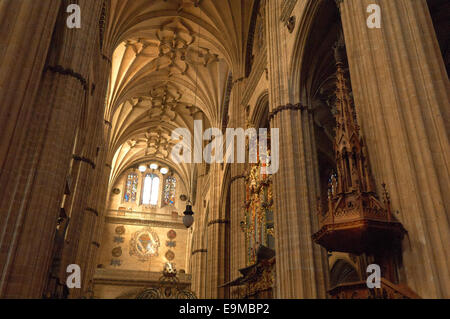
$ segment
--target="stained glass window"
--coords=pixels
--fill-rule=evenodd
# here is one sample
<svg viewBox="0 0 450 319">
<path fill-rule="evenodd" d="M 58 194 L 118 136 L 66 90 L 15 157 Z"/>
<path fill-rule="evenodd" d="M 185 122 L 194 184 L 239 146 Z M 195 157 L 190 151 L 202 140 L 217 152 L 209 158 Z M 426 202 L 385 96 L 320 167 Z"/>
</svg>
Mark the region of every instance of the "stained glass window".
<svg viewBox="0 0 450 319">
<path fill-rule="evenodd" d="M 154 174 L 147 174 L 144 180 L 143 196 L 142 203 L 145 205 L 157 205 L 160 180 L 158 176 Z"/>
<path fill-rule="evenodd" d="M 124 201 L 127 202 L 136 202 L 136 198 L 138 183 L 138 175 L 134 173 L 129 173 L 131 174 L 128 174 L 125 188 L 124 197 Z"/>
<path fill-rule="evenodd" d="M 166 205 L 173 206 L 175 203 L 175 198 L 176 182 L 176 178 L 172 176 L 168 176 L 165 181 L 164 192 L 164 204 Z"/>
</svg>

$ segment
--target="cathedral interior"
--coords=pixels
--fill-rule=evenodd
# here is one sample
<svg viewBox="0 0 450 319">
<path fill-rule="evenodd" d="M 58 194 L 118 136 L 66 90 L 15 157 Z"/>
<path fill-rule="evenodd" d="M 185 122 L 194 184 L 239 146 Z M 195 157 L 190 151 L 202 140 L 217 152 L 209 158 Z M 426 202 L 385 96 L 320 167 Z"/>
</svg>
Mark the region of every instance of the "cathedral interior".
<svg viewBox="0 0 450 319">
<path fill-rule="evenodd" d="M 443 0 L 1 0 L 0 5 L 0 193 L 0 299 L 387 299 L 450 298 L 450 146 L 450 83 L 450 1 Z M 277 171 L 269 175 L 261 152 L 255 162 L 224 161 L 217 146 L 214 150 L 215 161 L 176 161 L 172 154 L 182 144 L 182 155 L 191 155 L 192 144 L 205 148 L 214 138 L 201 135 L 208 130 L 216 137 L 236 128 L 268 130 L 264 137 L 272 162 L 278 157 Z M 380 267 L 379 287 L 370 288 L 367 279 L 371 265 Z M 242 146 L 249 152 L 250 138 L 245 135 Z M 190 138 L 173 135 L 182 128 Z M 373 4 L 381 15 L 370 17 Z M 380 20 L 378 27 L 370 26 L 369 19 Z"/>
</svg>

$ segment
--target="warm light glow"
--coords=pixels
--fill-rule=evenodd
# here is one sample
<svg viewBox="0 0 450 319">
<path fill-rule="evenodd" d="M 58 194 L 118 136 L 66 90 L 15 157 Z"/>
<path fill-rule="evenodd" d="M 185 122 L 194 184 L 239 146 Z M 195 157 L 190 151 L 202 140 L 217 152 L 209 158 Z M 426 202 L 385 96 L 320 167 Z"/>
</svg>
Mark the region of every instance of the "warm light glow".
<svg viewBox="0 0 450 319">
<path fill-rule="evenodd" d="M 143 198 L 142 203 L 145 205 L 157 205 L 158 201 L 158 197 L 160 180 L 156 175 L 152 174 L 147 174 L 147 175 L 144 180 Z"/>
<path fill-rule="evenodd" d="M 154 163 L 150 165 L 150 168 L 154 170 L 158 169 L 158 165 Z"/>
<path fill-rule="evenodd" d="M 162 172 L 160 173 L 164 175 L 168 173 L 168 168 L 164 168 L 166 167 L 162 168 L 161 168 L 160 172 Z"/>
<path fill-rule="evenodd" d="M 158 177 L 154 177 L 153 180 L 152 184 L 152 188 L 150 200 L 150 204 L 153 205 L 157 205 L 158 201 L 159 187 L 160 180 Z"/>
<path fill-rule="evenodd" d="M 140 165 L 139 167 L 139 171 L 143 173 L 147 170 L 147 166 L 145 165 Z"/>
</svg>

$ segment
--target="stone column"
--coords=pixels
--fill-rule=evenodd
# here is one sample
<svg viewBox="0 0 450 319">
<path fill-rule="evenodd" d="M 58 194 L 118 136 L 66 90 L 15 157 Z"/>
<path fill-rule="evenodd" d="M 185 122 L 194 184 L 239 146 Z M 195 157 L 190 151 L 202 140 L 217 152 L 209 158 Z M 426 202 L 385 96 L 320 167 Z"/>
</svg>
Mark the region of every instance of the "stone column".
<svg viewBox="0 0 450 319">
<path fill-rule="evenodd" d="M 194 218 L 195 218 L 193 239 L 191 257 L 191 271 L 192 277 L 191 286 L 191 290 L 196 293 L 198 298 L 204 298 L 204 289 L 202 289 L 203 280 L 202 279 L 205 272 L 205 268 L 202 268 L 202 259 L 207 252 L 205 244 L 203 241 L 205 213 L 206 208 L 204 207 L 203 198 L 204 198 L 202 192 L 207 181 L 206 166 L 205 162 L 198 165 L 197 187 L 195 204 L 196 208 Z"/>
<path fill-rule="evenodd" d="M 233 280 L 241 276 L 239 269 L 246 267 L 246 256 L 245 235 L 241 228 L 240 224 L 244 219 L 244 211 L 243 209 L 245 197 L 245 183 L 244 176 L 245 164 L 233 163 L 230 167 L 231 171 L 230 190 L 230 244 L 230 280 Z M 229 127 L 235 129 L 241 128 L 246 129 L 245 108 L 241 105 L 242 93 L 244 85 L 243 80 L 235 80 L 231 94 L 230 104 L 230 118 Z M 238 296 L 231 292 L 230 297 Z M 232 287 L 231 290 L 236 289 Z"/>
<path fill-rule="evenodd" d="M 60 283 L 65 283 L 67 275 L 66 269 L 69 264 L 77 264 L 81 267 L 82 285 L 81 289 L 70 289 L 70 298 L 79 298 L 92 288 L 89 282 L 93 273 L 91 267 L 95 268 L 95 259 L 91 255 L 92 250 L 98 249 L 100 241 L 94 238 L 101 227 L 97 227 L 102 215 L 102 210 L 98 207 L 103 207 L 106 197 L 101 195 L 106 193 L 106 188 L 108 184 L 109 173 L 103 179 L 104 171 L 108 170 L 105 165 L 108 142 L 104 135 L 108 133 L 111 126 L 104 119 L 105 98 L 108 78 L 111 68 L 110 59 L 102 54 L 98 47 L 96 56 L 92 62 L 93 77 L 91 81 L 91 93 L 89 99 L 89 105 L 84 113 L 85 117 L 77 132 L 77 144 L 74 150 L 72 170 L 72 181 L 71 193 L 66 200 L 64 206 L 69 219 L 69 225 L 62 252 L 54 257 L 56 263 L 61 259 L 58 277 Z M 93 188 L 93 185 L 101 186 Z"/>
<path fill-rule="evenodd" d="M 32 1 L 23 1 L 7 0 L 0 3 L 0 35 L 2 44 L 0 48 L 0 67 L 2 71 L 0 75 L 0 98 L 4 107 L 0 107 L 0 126 L 2 130 L 0 137 L 0 183 L 5 186 L 0 189 L 0 223 L 2 230 L 0 240 L 0 296 L 3 297 L 12 261 L 17 243 L 14 239 L 20 231 L 21 224 L 24 217 L 23 211 L 17 211 L 22 202 L 21 193 L 27 182 L 26 176 L 21 177 L 21 170 L 27 167 L 26 156 L 22 147 L 25 143 L 34 108 L 34 100 L 39 87 L 54 27 L 61 2 L 56 0 Z"/>
<path fill-rule="evenodd" d="M 206 249 L 202 247 L 201 237 L 202 233 L 201 228 L 197 228 L 194 233 L 193 243 L 193 247 L 191 255 L 191 271 L 192 277 L 191 286 L 191 290 L 195 292 L 198 298 L 203 298 L 204 294 L 201 288 L 202 273 L 204 273 L 204 269 L 202 269 L 202 256 L 206 253 Z"/>
<path fill-rule="evenodd" d="M 0 32 L 1 43 L 0 50 L 0 67 L 2 71 L 0 75 L 0 99 L 5 107 L 0 108 L 0 126 L 2 130 L 0 137 L 0 162 L 2 182 L 4 182 L 4 175 L 13 174 L 10 163 L 15 163 L 17 169 L 18 160 L 24 156 L 20 152 L 20 148 L 25 138 L 26 132 L 33 108 L 33 104 L 40 82 L 54 27 L 61 3 L 57 0 L 27 1 L 5 0 L 0 3 L 0 19 L 1 23 Z M 9 193 L 8 187 L 4 187 L 1 193 L 4 199 L 9 201 L 7 193 Z M 11 185 L 11 181 L 1 185 Z"/>
<path fill-rule="evenodd" d="M 286 45 L 285 41 L 288 30 L 280 20 L 282 0 L 273 0 L 266 2 L 266 21 L 269 77 L 270 127 L 279 129 L 279 146 L 280 166 L 278 172 L 273 177 L 274 212 L 276 251 L 276 298 L 325 298 L 325 278 L 327 270 L 325 265 L 323 251 L 318 245 L 313 244 L 311 235 L 318 230 L 316 210 L 316 199 L 319 192 L 317 168 L 317 161 L 315 154 L 314 136 L 312 132 L 312 117 L 307 107 L 297 102 L 290 101 L 290 89 L 288 83 L 287 57 L 285 51 Z M 272 153 L 276 142 L 272 140 Z"/>
<path fill-rule="evenodd" d="M 76 128 L 79 121 L 82 107 L 90 90 L 88 83 L 89 68 L 92 57 L 96 32 L 91 31 L 97 29 L 100 13 L 101 3 L 88 0 L 77 1 L 82 11 L 82 29 L 70 29 L 65 25 L 68 14 L 64 11 L 71 2 L 67 0 L 62 2 L 44 72 L 32 109 L 30 121 L 25 141 L 19 148 L 25 159 L 16 169 L 21 179 L 12 189 L 8 203 L 2 204 L 2 210 L 6 210 L 12 218 L 2 224 L 14 231 L 13 237 L 6 244 L 5 261 L 2 273 L 1 297 L 10 298 L 38 298 L 42 296 L 50 265 L 56 225 L 74 144 Z"/>
<path fill-rule="evenodd" d="M 381 6 L 381 29 L 368 29 L 366 22 L 368 17 L 367 8 L 374 0 L 346 0 L 339 1 L 356 107 L 363 133 L 366 138 L 370 159 L 377 184 L 386 183 L 391 195 L 393 210 L 399 212 L 397 216 L 409 233 L 403 244 L 404 281 L 423 298 L 450 298 L 450 254 L 448 250 L 450 239 L 449 213 L 450 209 L 450 180 L 449 165 L 450 151 L 448 138 L 450 113 L 449 104 L 450 88 L 448 78 L 427 6 L 426 0 L 379 0 L 375 2 Z"/>
<path fill-rule="evenodd" d="M 191 255 L 192 273 L 192 283 L 191 290 L 195 292 L 197 297 L 200 299 L 208 298 L 206 296 L 206 283 L 207 267 L 206 263 L 207 255 L 207 243 L 203 240 L 205 233 L 203 224 L 202 223 L 197 231 L 196 229 L 196 239 L 194 242 L 193 250 Z"/>
<path fill-rule="evenodd" d="M 199 262 L 199 266 L 201 270 L 200 285 L 200 298 L 208 298 L 207 295 L 207 275 L 208 271 L 207 267 L 208 254 L 208 250 L 205 248 L 200 255 Z M 205 230 L 203 233 L 204 237 L 208 236 L 207 235 Z M 205 245 L 205 247 L 207 247 L 207 242 L 203 241 Z"/>
<path fill-rule="evenodd" d="M 83 268 L 83 278 L 81 291 L 82 295 L 88 297 L 92 296 L 93 291 L 92 283 L 92 279 L 96 266 L 96 256 L 100 247 L 100 243 L 104 225 L 105 204 L 107 199 L 108 183 L 110 175 L 110 171 L 109 167 L 105 165 L 108 152 L 108 144 L 111 127 L 108 121 L 104 120 L 105 101 L 108 79 L 110 75 L 111 69 L 110 59 L 99 52 L 97 59 L 99 66 L 97 71 L 98 81 L 94 103 L 93 114 L 89 129 L 90 150 L 96 163 L 95 169 L 91 171 L 89 184 L 94 186 L 86 195 L 84 205 L 80 210 L 83 215 L 80 226 L 79 235 L 80 240 L 78 246 L 75 261 Z M 79 297 L 76 293 L 70 295 L 72 298 Z"/>
<path fill-rule="evenodd" d="M 198 259 L 196 255 L 198 254 L 199 247 L 198 243 L 198 239 L 199 235 L 198 228 L 194 226 L 195 227 L 192 242 L 192 250 L 190 256 L 190 266 L 189 271 L 192 277 L 191 282 L 191 289 L 199 298 L 199 286 L 197 282 L 199 276 L 198 267 Z"/>
<path fill-rule="evenodd" d="M 95 170 L 91 175 L 91 184 L 96 185 L 88 195 L 85 207 L 83 207 L 84 218 L 80 234 L 82 240 L 77 250 L 76 260 L 84 270 L 82 281 L 82 288 L 79 295 L 88 298 L 93 298 L 93 278 L 95 273 L 99 251 L 105 223 L 107 195 L 109 190 L 109 181 L 111 170 L 111 165 L 107 163 L 107 159 L 109 152 L 109 143 L 112 126 L 109 118 L 105 119 L 105 97 L 107 93 L 108 83 L 111 72 L 111 54 L 105 52 L 111 51 L 104 48 L 103 39 L 104 24 L 100 26 L 99 41 L 100 45 L 96 59 L 95 69 L 94 73 L 98 82 L 94 102 L 93 114 L 90 133 L 90 138 L 92 139 L 91 150 L 95 152 L 95 156 L 97 165 Z M 106 23 L 108 7 L 104 1 L 101 18 L 102 23 Z M 70 298 L 75 298 L 79 297 L 78 293 L 73 293 Z"/>
<path fill-rule="evenodd" d="M 225 212 L 221 209 L 220 204 L 222 175 L 221 168 L 221 164 L 213 163 L 211 166 L 210 177 L 211 175 L 210 188 L 210 201 L 209 214 L 206 227 L 207 237 L 207 254 L 206 277 L 206 298 L 215 299 L 219 299 L 228 297 L 226 288 L 219 288 L 220 285 L 224 284 L 227 279 L 225 275 L 227 259 L 230 257 L 226 253 L 225 247 L 227 238 L 226 233 L 226 227 L 228 227 L 229 220 L 226 219 Z"/>
<path fill-rule="evenodd" d="M 95 208 L 96 206 L 99 214 L 95 221 L 89 244 L 86 265 L 85 263 L 86 274 L 83 280 L 84 285 L 83 292 L 83 296 L 87 298 L 93 298 L 93 291 L 94 287 L 93 280 L 97 266 L 101 247 L 100 245 L 105 227 L 105 220 L 107 212 L 107 195 L 109 190 L 108 185 L 111 169 L 111 164 L 107 164 L 103 167 L 101 178 L 96 178 L 100 185 L 98 192 L 94 192 L 97 198 Z M 89 228 L 85 227 L 85 233 L 88 234 Z M 79 254 L 83 257 L 83 252 L 79 249 Z"/>
</svg>

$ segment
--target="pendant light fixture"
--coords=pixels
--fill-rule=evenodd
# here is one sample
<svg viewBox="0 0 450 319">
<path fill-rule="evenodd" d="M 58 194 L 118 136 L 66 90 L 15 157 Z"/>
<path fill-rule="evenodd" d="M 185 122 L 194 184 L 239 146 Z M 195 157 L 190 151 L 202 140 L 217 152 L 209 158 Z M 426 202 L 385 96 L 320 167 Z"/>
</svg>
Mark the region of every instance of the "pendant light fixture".
<svg viewBox="0 0 450 319">
<path fill-rule="evenodd" d="M 192 210 L 192 204 L 190 200 L 189 199 L 186 206 L 186 210 L 184 211 L 183 224 L 184 224 L 186 228 L 190 228 L 192 225 L 194 221 L 194 216 L 193 218 L 194 213 Z"/>
</svg>

